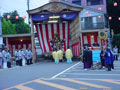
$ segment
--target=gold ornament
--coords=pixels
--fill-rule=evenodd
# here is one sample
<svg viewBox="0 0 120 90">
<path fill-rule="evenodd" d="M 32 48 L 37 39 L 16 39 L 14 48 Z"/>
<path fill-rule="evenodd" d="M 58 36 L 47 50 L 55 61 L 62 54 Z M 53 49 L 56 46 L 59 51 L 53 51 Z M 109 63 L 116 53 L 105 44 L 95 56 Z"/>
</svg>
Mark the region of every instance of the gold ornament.
<svg viewBox="0 0 120 90">
<path fill-rule="evenodd" d="M 98 35 L 101 40 L 107 40 L 107 35 L 105 31 L 101 31 L 97 33 L 99 34 Z"/>
</svg>

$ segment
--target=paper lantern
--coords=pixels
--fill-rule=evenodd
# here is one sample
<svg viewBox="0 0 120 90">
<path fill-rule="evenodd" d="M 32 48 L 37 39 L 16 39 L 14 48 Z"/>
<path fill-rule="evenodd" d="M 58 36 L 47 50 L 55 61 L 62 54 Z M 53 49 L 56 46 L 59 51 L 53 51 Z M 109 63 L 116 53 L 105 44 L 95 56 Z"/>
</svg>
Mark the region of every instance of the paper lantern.
<svg viewBox="0 0 120 90">
<path fill-rule="evenodd" d="M 110 20 L 113 18 L 110 16 L 109 19 Z"/>
<path fill-rule="evenodd" d="M 101 17 L 102 16 L 98 16 L 99 20 Z"/>
<path fill-rule="evenodd" d="M 92 14 L 88 14 L 88 17 L 92 16 L 90 15 Z"/>
<path fill-rule="evenodd" d="M 112 5 L 117 6 L 118 5 L 117 2 L 113 2 L 115 3 Z"/>
<path fill-rule="evenodd" d="M 26 19 L 26 16 L 23 16 L 24 19 Z"/>
<path fill-rule="evenodd" d="M 7 15 L 7 19 L 10 19 L 10 15 Z"/>
<path fill-rule="evenodd" d="M 88 11 L 86 11 L 85 14 L 88 14 Z"/>
<path fill-rule="evenodd" d="M 120 17 L 118 19 L 120 22 Z"/>
<path fill-rule="evenodd" d="M 19 19 L 19 17 L 17 16 L 14 18 Z"/>
<path fill-rule="evenodd" d="M 98 8 L 99 11 L 103 10 L 101 9 L 103 8 Z"/>
</svg>

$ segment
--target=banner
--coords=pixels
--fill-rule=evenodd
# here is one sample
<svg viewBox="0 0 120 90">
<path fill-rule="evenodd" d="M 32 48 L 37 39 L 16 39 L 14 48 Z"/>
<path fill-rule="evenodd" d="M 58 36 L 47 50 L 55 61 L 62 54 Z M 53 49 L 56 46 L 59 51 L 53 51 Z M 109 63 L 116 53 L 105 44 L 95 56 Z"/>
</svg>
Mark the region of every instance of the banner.
<svg viewBox="0 0 120 90">
<path fill-rule="evenodd" d="M 35 14 L 33 15 L 32 16 L 32 20 L 35 21 L 43 21 L 49 19 L 49 17 L 55 15 L 53 14 Z M 67 20 L 74 20 L 78 15 L 78 13 L 65 13 L 61 14 L 56 14 L 56 16 L 61 16 L 59 17 Z"/>
<path fill-rule="evenodd" d="M 92 54 L 93 62 L 100 62 L 100 52 L 102 51 L 99 50 L 95 50 L 97 51 L 92 51 Z"/>
</svg>

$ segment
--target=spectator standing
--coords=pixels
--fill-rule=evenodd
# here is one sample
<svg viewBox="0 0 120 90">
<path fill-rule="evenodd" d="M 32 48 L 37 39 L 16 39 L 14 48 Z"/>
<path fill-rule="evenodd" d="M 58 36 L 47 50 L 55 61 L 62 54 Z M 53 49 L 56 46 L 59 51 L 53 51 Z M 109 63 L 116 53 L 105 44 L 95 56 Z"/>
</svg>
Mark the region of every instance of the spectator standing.
<svg viewBox="0 0 120 90">
<path fill-rule="evenodd" d="M 26 62 L 25 57 L 25 52 L 23 47 L 22 52 L 22 65 L 24 66 Z"/>
<path fill-rule="evenodd" d="M 8 49 L 6 55 L 7 53 L 7 67 L 10 68 L 11 68 L 11 55 Z"/>
<path fill-rule="evenodd" d="M 27 51 L 26 49 L 27 62 L 27 66 L 28 65 L 32 64 L 32 52 L 29 47 Z"/>
<path fill-rule="evenodd" d="M 7 68 L 7 51 L 6 53 L 7 49 L 8 48 L 4 48 L 2 52 L 3 58 L 3 68 Z"/>
<path fill-rule="evenodd" d="M 19 57 L 18 53 L 19 55 L 18 50 L 17 48 L 15 51 L 15 55 L 14 53 L 15 57 L 16 65 L 19 65 L 19 58 L 18 55 Z"/>
<path fill-rule="evenodd" d="M 111 71 L 111 65 L 112 63 L 111 54 L 108 48 L 107 48 L 104 56 L 105 58 L 105 64 L 108 69 L 107 70 L 107 71 Z"/>
<path fill-rule="evenodd" d="M 115 60 L 118 60 L 118 49 L 116 45 L 113 49 L 114 56 Z"/>
<path fill-rule="evenodd" d="M 105 51 L 103 47 L 101 49 L 100 56 L 102 67 L 103 68 L 105 68 L 105 56 L 104 58 Z"/>
<path fill-rule="evenodd" d="M 3 59 L 2 50 L 0 48 L 0 68 L 2 68 L 2 63 Z"/>
</svg>

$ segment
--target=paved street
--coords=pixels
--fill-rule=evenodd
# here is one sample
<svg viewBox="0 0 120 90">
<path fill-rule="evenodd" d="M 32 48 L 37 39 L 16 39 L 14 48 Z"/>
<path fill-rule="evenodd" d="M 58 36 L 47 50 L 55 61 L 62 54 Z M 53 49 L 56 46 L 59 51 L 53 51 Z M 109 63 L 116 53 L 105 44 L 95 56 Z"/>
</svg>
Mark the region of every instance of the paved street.
<svg viewBox="0 0 120 90">
<path fill-rule="evenodd" d="M 12 69 L 4 69 L 0 70 L 0 90 L 120 90 L 120 61 L 115 61 L 115 69 L 111 71 L 106 71 L 105 69 L 99 70 L 86 70 L 88 71 L 83 70 L 83 66 L 82 62 L 75 61 L 71 64 L 67 64 L 66 62 L 58 64 L 54 64 L 53 62 L 49 62 L 45 61 L 47 62 L 39 62 L 39 63 L 28 66 L 20 67 L 19 66 L 11 68 Z"/>
</svg>

